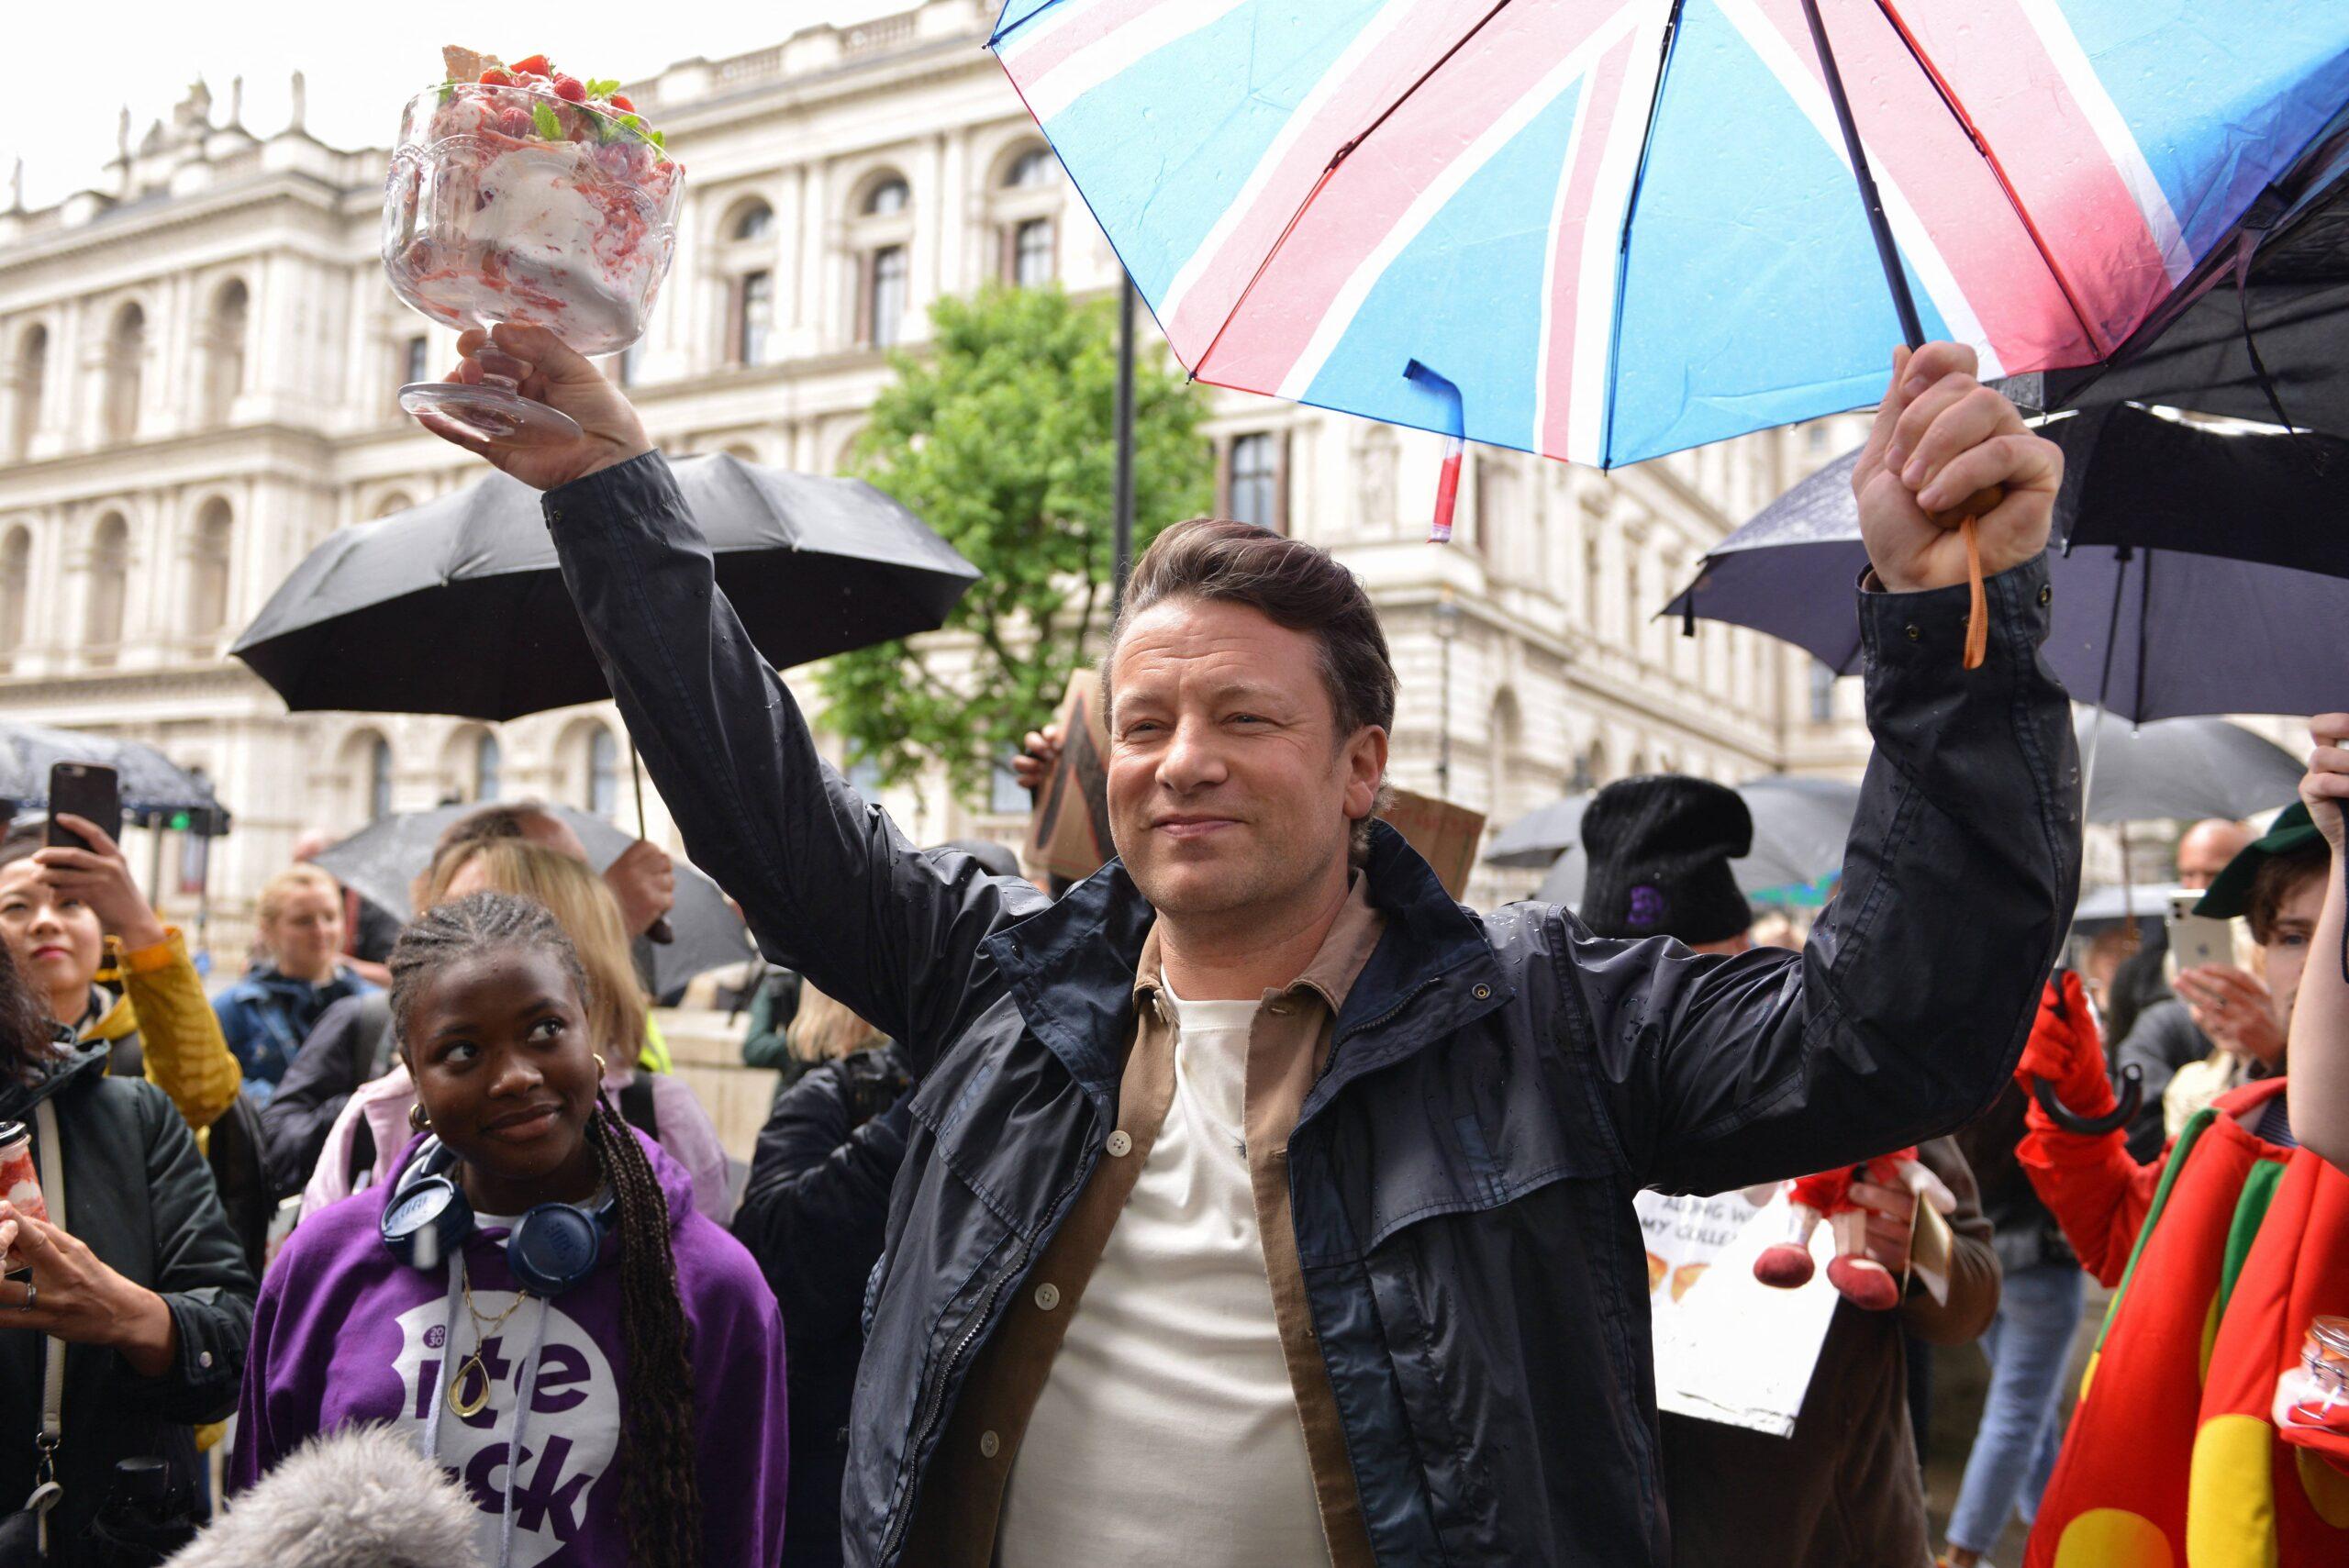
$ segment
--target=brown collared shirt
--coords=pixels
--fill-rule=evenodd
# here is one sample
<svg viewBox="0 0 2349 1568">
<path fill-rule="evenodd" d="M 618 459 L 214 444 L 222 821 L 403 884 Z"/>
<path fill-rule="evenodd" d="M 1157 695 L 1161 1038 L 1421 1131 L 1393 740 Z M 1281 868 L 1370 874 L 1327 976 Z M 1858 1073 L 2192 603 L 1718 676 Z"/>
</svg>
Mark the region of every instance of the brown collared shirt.
<svg viewBox="0 0 2349 1568">
<path fill-rule="evenodd" d="M 1019 1289 L 1005 1319 L 975 1360 L 925 1482 L 904 1561 L 925 1568 L 985 1568 L 994 1557 L 1004 1497 L 1027 1427 L 1111 1233 L 1164 1123 L 1174 1092 L 1175 1031 L 1162 977 L 1156 932 L 1144 946 L 1136 980 L 1137 1025 L 1119 1088 L 1117 1123 L 1090 1179 Z M 1264 993 L 1250 1035 L 1243 1101 L 1244 1138 L 1271 1298 L 1333 1568 L 1366 1568 L 1375 1562 L 1364 1527 L 1341 1422 L 1312 1329 L 1290 1216 L 1286 1144 L 1308 1091 L 1328 1061 L 1335 1018 L 1384 929 L 1358 874 L 1338 917 L 1306 973 L 1285 989 Z M 1020 1485 L 1052 1486 L 1053 1476 L 1022 1475 Z"/>
</svg>

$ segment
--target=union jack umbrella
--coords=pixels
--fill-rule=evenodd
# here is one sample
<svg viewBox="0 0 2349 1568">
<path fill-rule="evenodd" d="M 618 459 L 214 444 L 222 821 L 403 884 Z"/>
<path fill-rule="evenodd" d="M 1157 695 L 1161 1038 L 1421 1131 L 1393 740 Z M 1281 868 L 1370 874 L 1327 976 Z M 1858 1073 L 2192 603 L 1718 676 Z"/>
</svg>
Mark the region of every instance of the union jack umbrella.
<svg viewBox="0 0 2349 1568">
<path fill-rule="evenodd" d="M 1802 0 L 1007 0 L 991 43 L 1187 369 L 1200 380 L 1601 467 L 1876 402 L 1903 335 Z M 2109 356 L 2349 98 L 2349 4 L 2334 0 L 1816 0 L 1859 140 L 1923 335 L 1971 343 L 1987 377 L 2094 363 Z"/>
</svg>

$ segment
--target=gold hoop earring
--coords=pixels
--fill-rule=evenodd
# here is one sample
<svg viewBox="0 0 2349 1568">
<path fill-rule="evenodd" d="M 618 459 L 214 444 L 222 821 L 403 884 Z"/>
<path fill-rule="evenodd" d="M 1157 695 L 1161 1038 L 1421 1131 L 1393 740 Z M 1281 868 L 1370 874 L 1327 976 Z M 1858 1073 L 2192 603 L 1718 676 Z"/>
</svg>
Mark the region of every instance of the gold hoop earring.
<svg viewBox="0 0 2349 1568">
<path fill-rule="evenodd" d="M 429 1113 L 420 1100 L 411 1105 L 407 1119 L 412 1131 L 420 1133 L 429 1129 L 431 1124 Z"/>
<path fill-rule="evenodd" d="M 604 1078 L 608 1075 L 608 1068 L 605 1057 L 599 1052 L 592 1053 L 596 1068 L 597 1080 L 599 1087 Z"/>
</svg>

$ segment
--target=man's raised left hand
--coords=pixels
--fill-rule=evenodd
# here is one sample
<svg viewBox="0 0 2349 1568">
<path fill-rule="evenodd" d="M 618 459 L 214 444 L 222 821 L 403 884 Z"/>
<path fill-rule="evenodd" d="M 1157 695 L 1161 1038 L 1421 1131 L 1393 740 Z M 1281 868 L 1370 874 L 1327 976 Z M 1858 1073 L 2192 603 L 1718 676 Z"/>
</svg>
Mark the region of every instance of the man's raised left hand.
<svg viewBox="0 0 2349 1568">
<path fill-rule="evenodd" d="M 1991 485 L 2005 491 L 1998 504 L 1976 520 L 1977 541 L 1986 577 L 2025 562 L 2045 549 L 2064 463 L 2060 448 L 2028 429 L 2012 403 L 1976 379 L 1976 353 L 1964 345 L 1938 341 L 1914 351 L 1896 351 L 1893 376 L 1853 476 L 1864 539 L 1878 582 L 1891 592 L 1919 591 L 1954 585 L 1967 581 L 1967 557 L 1955 517 L 1934 519 Z"/>
</svg>

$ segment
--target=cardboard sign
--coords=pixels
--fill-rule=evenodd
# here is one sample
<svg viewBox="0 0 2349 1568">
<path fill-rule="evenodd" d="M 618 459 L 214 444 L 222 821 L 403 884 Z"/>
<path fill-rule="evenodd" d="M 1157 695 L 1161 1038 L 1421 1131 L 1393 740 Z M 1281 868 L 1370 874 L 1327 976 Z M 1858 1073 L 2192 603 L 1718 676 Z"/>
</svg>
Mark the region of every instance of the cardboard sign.
<svg viewBox="0 0 2349 1568">
<path fill-rule="evenodd" d="M 1023 858 L 1026 865 L 1075 882 L 1090 875 L 1114 855 L 1106 795 L 1107 734 L 1099 720 L 1097 678 L 1092 671 L 1081 670 L 1072 674 L 1058 717 L 1063 739 L 1061 753 L 1035 802 Z"/>
<path fill-rule="evenodd" d="M 1789 1219 L 1784 1186 L 1761 1208 L 1737 1191 L 1710 1197 L 1673 1196 L 1642 1190 L 1634 1199 L 1647 1251 L 1658 1407 L 1680 1415 L 1790 1437 L 1839 1297 L 1825 1274 L 1833 1249 L 1831 1226 L 1818 1226 L 1809 1243 L 1818 1267 L 1810 1282 L 1794 1291 L 1765 1285 L 1753 1276 L 1753 1262 L 1764 1247 L 1787 1236 Z"/>
<path fill-rule="evenodd" d="M 1432 867 L 1446 893 L 1455 900 L 1464 897 L 1486 818 L 1485 815 L 1448 802 L 1400 789 L 1393 789 L 1390 807 L 1381 815 Z"/>
</svg>

